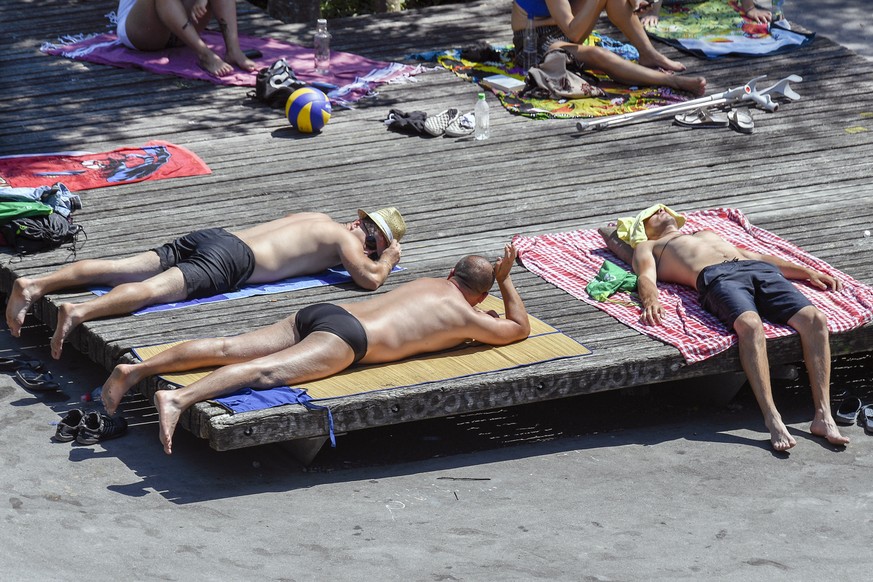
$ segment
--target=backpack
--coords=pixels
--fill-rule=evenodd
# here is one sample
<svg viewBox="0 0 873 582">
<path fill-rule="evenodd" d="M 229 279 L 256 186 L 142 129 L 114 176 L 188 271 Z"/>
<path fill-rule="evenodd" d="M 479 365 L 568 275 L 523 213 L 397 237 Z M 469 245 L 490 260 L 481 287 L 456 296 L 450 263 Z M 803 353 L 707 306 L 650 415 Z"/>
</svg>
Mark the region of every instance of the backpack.
<svg viewBox="0 0 873 582">
<path fill-rule="evenodd" d="M 249 91 L 249 97 L 266 104 L 273 108 L 284 108 L 289 96 L 297 89 L 308 86 L 305 82 L 299 81 L 285 59 L 278 60 L 269 67 L 260 69 L 257 74 L 254 94 Z"/>
<path fill-rule="evenodd" d="M 73 243 L 74 252 L 78 237 L 78 235 L 84 231 L 80 225 L 73 224 L 71 220 L 55 213 L 44 216 L 17 218 L 0 225 L 0 232 L 8 245 L 14 247 L 17 253 L 26 254 L 55 249 L 67 243 Z"/>
</svg>

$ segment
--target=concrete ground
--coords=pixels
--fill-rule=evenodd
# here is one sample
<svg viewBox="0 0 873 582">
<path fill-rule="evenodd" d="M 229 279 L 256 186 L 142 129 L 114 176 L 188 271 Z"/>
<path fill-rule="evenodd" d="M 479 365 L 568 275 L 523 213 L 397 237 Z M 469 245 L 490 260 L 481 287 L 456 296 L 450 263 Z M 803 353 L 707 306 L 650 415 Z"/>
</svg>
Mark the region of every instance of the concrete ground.
<svg viewBox="0 0 873 582">
<path fill-rule="evenodd" d="M 70 349 L 59 363 L 49 360 L 47 329 L 31 324 L 19 340 L 0 326 L 0 356 L 18 350 L 46 362 L 62 386 L 63 394 L 28 393 L 7 375 L 0 375 L 0 487 L 9 501 L 1 512 L 0 570 L 5 581 L 76 577 L 86 580 L 441 580 L 807 580 L 869 575 L 873 564 L 869 546 L 873 529 L 873 439 L 857 425 L 844 429 L 854 442 L 840 450 L 807 433 L 812 404 L 804 382 L 780 381 L 775 390 L 777 402 L 799 444 L 787 455 L 772 454 L 755 402 L 746 387 L 733 399 L 706 396 L 701 386 L 668 386 L 587 396 L 515 409 L 362 432 L 340 438 L 338 449 L 324 451 L 305 469 L 277 445 L 220 453 L 180 430 L 172 458 L 164 455 L 158 442 L 155 410 L 139 398 L 124 404 L 131 430 L 122 438 L 92 446 L 53 443 L 54 424 L 68 409 L 83 405 L 79 398 L 101 383 L 107 374 Z M 873 58 L 860 2 L 788 0 L 788 17 Z M 847 388 L 873 402 L 872 358 L 840 361 L 834 380 L 835 392 Z"/>
</svg>

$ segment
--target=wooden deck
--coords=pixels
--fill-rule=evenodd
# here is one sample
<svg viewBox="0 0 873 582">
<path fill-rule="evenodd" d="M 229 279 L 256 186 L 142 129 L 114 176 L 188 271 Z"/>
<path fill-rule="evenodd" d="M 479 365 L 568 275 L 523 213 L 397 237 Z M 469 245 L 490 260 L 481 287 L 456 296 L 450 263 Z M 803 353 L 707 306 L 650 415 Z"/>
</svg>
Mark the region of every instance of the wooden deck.
<svg viewBox="0 0 873 582">
<path fill-rule="evenodd" d="M 356 208 L 400 207 L 410 229 L 403 243 L 403 272 L 391 276 L 386 289 L 420 276 L 444 276 L 459 256 L 475 252 L 495 256 L 512 236 L 594 227 L 660 200 L 681 211 L 729 205 L 743 210 L 754 224 L 777 233 L 864 282 L 873 285 L 873 242 L 861 234 L 873 224 L 873 70 L 870 63 L 821 36 L 809 47 L 780 57 L 704 62 L 664 47 L 663 51 L 707 77 L 712 94 L 766 73 L 772 82 L 793 73 L 805 79 L 794 87 L 803 97 L 772 114 L 757 113 L 755 133 L 683 130 L 661 121 L 579 135 L 572 120 L 534 121 L 508 114 L 492 99 L 492 137 L 487 142 L 406 137 L 386 130 L 382 122 L 390 108 L 436 113 L 448 107 L 472 108 L 478 88 L 443 70 L 419 75 L 416 83 L 386 86 L 354 110 L 337 111 L 323 134 L 313 139 L 294 134 L 280 113 L 250 104 L 246 90 L 72 61 L 40 54 L 39 45 L 61 35 L 105 30 L 111 0 L 14 0 L 0 5 L 2 84 L 0 155 L 69 150 L 103 151 L 159 138 L 192 149 L 214 170 L 209 176 L 156 181 L 81 192 L 84 208 L 75 215 L 89 236 L 78 258 L 118 257 L 157 245 L 194 228 L 222 225 L 236 230 L 294 211 L 321 210 L 340 220 L 353 218 Z M 739 370 L 736 350 L 688 367 L 675 348 L 647 338 L 520 268 L 513 276 L 530 312 L 594 349 L 595 355 L 340 401 L 331 404 L 337 432 Z M 233 301 L 151 315 L 88 322 L 74 333 L 68 346 L 109 369 L 133 347 L 190 338 L 238 333 L 274 321 L 313 301 L 359 299 L 366 294 L 349 286 L 324 288 Z M 509 1 L 484 0 L 465 5 L 463 19 L 455 6 L 332 21 L 333 48 L 396 61 L 413 52 L 468 45 L 477 40 L 509 43 Z M 293 406 L 234 416 L 202 403 L 184 417 L 181 424 L 219 450 L 270 442 L 325 437 L 325 416 Z M 311 26 L 280 23 L 244 1 L 239 3 L 241 32 L 310 44 Z M 57 251 L 2 263 L 0 290 L 6 293 L 16 276 L 43 274 L 68 260 L 68 252 Z M 873 325 L 832 337 L 834 355 L 872 350 Z M 57 302 L 85 300 L 91 295 L 74 293 L 51 296 L 34 307 L 35 317 L 54 327 Z M 769 342 L 772 362 L 800 361 L 799 342 L 793 337 Z M 621 38 L 605 19 L 598 30 Z"/>
</svg>

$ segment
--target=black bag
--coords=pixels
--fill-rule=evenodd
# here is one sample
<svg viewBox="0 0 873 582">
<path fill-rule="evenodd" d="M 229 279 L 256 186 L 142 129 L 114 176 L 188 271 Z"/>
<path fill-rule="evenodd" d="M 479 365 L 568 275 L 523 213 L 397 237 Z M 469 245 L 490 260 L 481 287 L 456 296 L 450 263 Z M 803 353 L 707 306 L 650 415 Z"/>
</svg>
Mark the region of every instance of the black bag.
<svg viewBox="0 0 873 582">
<path fill-rule="evenodd" d="M 73 243 L 74 247 L 78 236 L 83 230 L 80 225 L 73 224 L 71 220 L 55 213 L 44 216 L 28 217 L 14 219 L 0 226 L 0 232 L 6 240 L 7 244 L 15 248 L 18 253 L 25 254 L 54 249 L 68 243 Z"/>
<path fill-rule="evenodd" d="M 266 104 L 273 108 L 284 108 L 288 98 L 295 90 L 308 86 L 305 82 L 299 81 L 285 59 L 280 59 L 268 68 L 263 68 L 257 73 L 255 89 L 254 93 L 249 92 L 249 97 Z"/>
</svg>

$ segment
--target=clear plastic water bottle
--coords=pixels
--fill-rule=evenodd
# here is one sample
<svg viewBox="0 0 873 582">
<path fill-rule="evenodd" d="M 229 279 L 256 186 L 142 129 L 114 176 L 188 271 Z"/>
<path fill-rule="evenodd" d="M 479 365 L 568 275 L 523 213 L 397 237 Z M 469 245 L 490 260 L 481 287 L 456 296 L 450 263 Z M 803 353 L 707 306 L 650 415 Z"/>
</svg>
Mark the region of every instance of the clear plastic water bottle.
<svg viewBox="0 0 873 582">
<path fill-rule="evenodd" d="M 536 29 L 533 18 L 528 18 L 528 23 L 524 33 L 523 64 L 525 71 L 537 66 L 537 42 L 538 42 Z"/>
<path fill-rule="evenodd" d="M 772 18 L 773 22 L 781 21 L 785 19 L 783 8 L 784 0 L 772 0 L 771 4 Z"/>
<path fill-rule="evenodd" d="M 489 105 L 486 100 L 484 93 L 479 93 L 477 101 L 474 108 L 475 123 L 474 136 L 475 140 L 483 140 L 489 138 L 490 128 L 490 116 Z"/>
<path fill-rule="evenodd" d="M 326 19 L 317 19 L 317 27 L 314 38 L 314 57 L 315 73 L 322 75 L 330 75 L 330 44 L 331 36 L 327 29 L 327 23 Z"/>
</svg>

